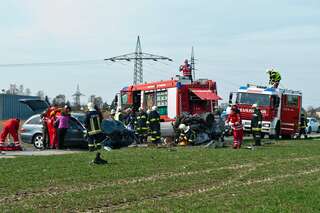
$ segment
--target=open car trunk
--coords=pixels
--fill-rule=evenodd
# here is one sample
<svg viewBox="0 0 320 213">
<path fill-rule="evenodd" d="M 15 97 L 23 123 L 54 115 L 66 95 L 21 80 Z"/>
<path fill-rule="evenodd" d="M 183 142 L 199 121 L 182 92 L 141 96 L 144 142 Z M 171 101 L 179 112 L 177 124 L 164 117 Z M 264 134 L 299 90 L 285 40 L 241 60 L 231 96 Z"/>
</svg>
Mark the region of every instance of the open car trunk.
<svg viewBox="0 0 320 213">
<path fill-rule="evenodd" d="M 20 102 L 27 105 L 35 114 L 39 114 L 41 113 L 49 107 L 49 105 L 46 101 L 39 99 L 20 99 L 19 102 Z"/>
</svg>

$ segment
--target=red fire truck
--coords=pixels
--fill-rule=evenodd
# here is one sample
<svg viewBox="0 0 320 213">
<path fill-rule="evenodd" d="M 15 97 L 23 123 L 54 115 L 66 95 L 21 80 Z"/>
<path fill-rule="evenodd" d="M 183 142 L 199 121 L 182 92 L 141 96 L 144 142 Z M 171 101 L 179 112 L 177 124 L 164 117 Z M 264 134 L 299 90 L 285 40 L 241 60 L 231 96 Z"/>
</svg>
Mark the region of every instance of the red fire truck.
<svg viewBox="0 0 320 213">
<path fill-rule="evenodd" d="M 302 93 L 299 91 L 287 90 L 289 89 L 270 88 L 262 86 L 250 85 L 245 86 L 241 86 L 236 93 L 235 102 L 240 109 L 240 113 L 244 126 L 245 131 L 251 131 L 251 120 L 253 111 L 252 106 L 253 104 L 257 104 L 261 112 L 263 117 L 262 128 L 262 133 L 267 134 L 273 137 L 279 137 L 280 135 L 283 137 L 290 138 L 299 132 L 299 123 L 301 111 L 302 101 Z M 230 100 L 234 96 L 230 93 Z"/>
<path fill-rule="evenodd" d="M 123 88 L 119 94 L 118 101 L 121 108 L 132 107 L 137 110 L 140 107 L 147 109 L 151 109 L 152 106 L 157 106 L 161 117 L 161 121 L 169 122 L 175 120 L 175 118 L 185 112 L 193 114 L 199 114 L 207 112 L 213 112 L 218 103 L 218 100 L 221 99 L 217 94 L 216 82 L 211 80 L 203 79 L 191 82 L 192 81 L 184 79 L 181 77 L 177 80 L 172 79 L 172 80 L 161 81 L 136 85 L 132 85 L 128 87 Z"/>
</svg>

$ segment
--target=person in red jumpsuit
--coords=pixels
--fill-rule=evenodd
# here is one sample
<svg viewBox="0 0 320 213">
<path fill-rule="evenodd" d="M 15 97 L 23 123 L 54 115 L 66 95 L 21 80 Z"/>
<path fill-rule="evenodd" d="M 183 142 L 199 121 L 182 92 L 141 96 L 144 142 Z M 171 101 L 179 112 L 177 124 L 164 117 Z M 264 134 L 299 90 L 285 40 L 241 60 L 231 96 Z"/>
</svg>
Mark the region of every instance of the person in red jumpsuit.
<svg viewBox="0 0 320 213">
<path fill-rule="evenodd" d="M 58 143 L 57 136 L 56 132 L 57 132 L 55 127 L 54 124 L 56 120 L 56 113 L 55 111 L 51 111 L 50 116 L 47 121 L 49 137 L 49 145 L 50 149 L 54 149 L 58 148 Z"/>
<path fill-rule="evenodd" d="M 243 128 L 242 121 L 241 121 L 239 109 L 235 106 L 237 105 L 233 105 L 231 109 L 231 113 L 229 114 L 227 119 L 226 122 L 229 123 L 229 122 L 231 123 L 231 127 L 233 130 L 233 135 L 234 139 L 233 146 L 234 149 L 240 149 L 241 145 L 243 141 Z"/>
<path fill-rule="evenodd" d="M 184 64 L 185 65 L 181 65 L 180 68 L 180 72 L 183 72 L 183 76 L 189 78 L 192 82 L 192 72 L 191 65 L 189 64 L 187 59 L 185 59 Z"/>
<path fill-rule="evenodd" d="M 9 133 L 12 137 L 13 137 L 15 146 L 20 147 L 20 143 L 18 135 L 18 132 L 20 124 L 20 119 L 15 118 L 7 120 L 4 124 L 3 127 L 3 128 L 0 134 L 0 146 L 3 146 L 6 139 Z"/>
</svg>

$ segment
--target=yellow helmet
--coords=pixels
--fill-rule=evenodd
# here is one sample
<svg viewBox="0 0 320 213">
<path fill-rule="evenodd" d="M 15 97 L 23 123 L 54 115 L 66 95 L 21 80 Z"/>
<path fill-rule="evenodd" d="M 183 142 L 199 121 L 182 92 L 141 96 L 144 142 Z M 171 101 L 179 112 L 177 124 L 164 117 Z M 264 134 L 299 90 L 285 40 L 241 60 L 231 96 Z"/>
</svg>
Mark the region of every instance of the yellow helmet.
<svg viewBox="0 0 320 213">
<path fill-rule="evenodd" d="M 54 111 L 53 110 L 50 114 L 50 118 L 51 117 L 55 116 L 56 112 Z"/>
</svg>

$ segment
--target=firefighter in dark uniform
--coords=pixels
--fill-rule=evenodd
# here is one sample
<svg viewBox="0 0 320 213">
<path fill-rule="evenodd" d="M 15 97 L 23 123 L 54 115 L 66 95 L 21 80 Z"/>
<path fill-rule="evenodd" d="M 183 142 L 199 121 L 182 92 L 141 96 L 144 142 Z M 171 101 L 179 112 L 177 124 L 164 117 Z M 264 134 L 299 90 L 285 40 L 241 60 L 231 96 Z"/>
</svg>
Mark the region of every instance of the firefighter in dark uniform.
<svg viewBox="0 0 320 213">
<path fill-rule="evenodd" d="M 251 127 L 254 141 L 255 141 L 255 146 L 261 146 L 261 137 L 262 119 L 262 115 L 260 110 L 258 109 L 257 104 L 253 104 L 252 106 L 253 112 L 251 123 Z"/>
<path fill-rule="evenodd" d="M 157 110 L 157 106 L 153 106 L 151 111 L 148 116 L 148 123 L 149 129 L 151 136 L 151 142 L 155 144 L 159 144 L 160 142 L 161 135 L 160 128 L 160 115 Z"/>
<path fill-rule="evenodd" d="M 46 109 L 40 116 L 43 128 L 42 126 L 42 132 L 43 140 L 42 138 L 43 144 L 43 149 L 47 149 L 48 148 L 49 140 L 48 122 L 48 118 L 51 111 L 49 110 L 51 109 Z"/>
<path fill-rule="evenodd" d="M 97 112 L 93 105 L 90 101 L 87 106 L 88 108 L 88 112 L 86 113 L 85 122 L 85 126 L 87 130 L 88 140 L 88 145 L 89 151 L 93 151 L 101 148 L 101 144 L 100 143 L 103 136 L 102 130 L 101 127 L 101 118 L 98 111 Z"/>
<path fill-rule="evenodd" d="M 278 88 L 279 84 L 281 80 L 281 76 L 279 72 L 274 69 L 270 69 L 266 71 L 267 73 L 268 75 L 269 73 L 269 84 L 273 86 L 274 88 Z"/>
<path fill-rule="evenodd" d="M 180 134 L 178 140 L 178 145 L 183 146 L 189 145 L 193 145 L 194 143 L 195 138 L 196 140 L 196 135 L 194 131 L 188 126 L 182 123 L 182 124 L 179 125 Z"/>
<path fill-rule="evenodd" d="M 135 124 L 135 134 L 137 135 L 139 142 L 140 143 L 144 143 L 146 141 L 148 132 L 147 121 L 147 114 L 142 107 L 140 107 L 136 117 Z"/>
<path fill-rule="evenodd" d="M 304 113 L 302 113 L 300 119 L 300 124 L 299 128 L 300 126 L 299 130 L 300 129 L 298 138 L 301 138 L 302 133 L 303 134 L 305 139 L 308 138 L 306 129 L 307 127 L 307 119 L 305 117 Z"/>
<path fill-rule="evenodd" d="M 101 147 L 101 143 L 104 139 L 104 135 L 101 128 L 101 119 L 102 119 L 100 111 L 95 107 L 93 103 L 89 102 L 87 105 L 88 109 L 88 111 L 86 114 L 85 122 L 85 126 L 87 130 L 88 141 L 88 145 L 89 151 L 95 151 L 100 149 Z M 99 151 L 98 153 L 97 151 L 95 159 L 94 158 L 93 163 L 98 164 L 104 164 L 108 162 L 104 160 L 103 160 Z"/>
<path fill-rule="evenodd" d="M 135 120 L 134 123 L 135 134 L 137 135 L 139 143 L 143 143 L 147 141 L 148 133 L 148 128 L 147 124 L 148 116 L 147 114 L 142 107 L 140 107 Z"/>
</svg>

